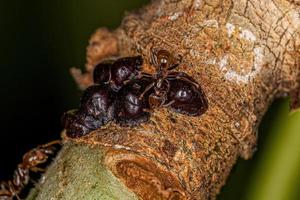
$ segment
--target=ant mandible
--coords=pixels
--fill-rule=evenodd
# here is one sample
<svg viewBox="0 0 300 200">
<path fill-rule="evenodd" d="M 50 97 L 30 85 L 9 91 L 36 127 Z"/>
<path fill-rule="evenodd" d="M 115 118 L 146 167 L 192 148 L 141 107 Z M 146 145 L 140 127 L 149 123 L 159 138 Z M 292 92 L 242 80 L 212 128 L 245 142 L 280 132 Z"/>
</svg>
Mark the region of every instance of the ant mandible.
<svg viewBox="0 0 300 200">
<path fill-rule="evenodd" d="M 42 145 L 40 145 L 37 147 L 24 154 L 22 161 L 22 163 L 20 163 L 15 171 L 13 176 L 13 180 L 12 180 L 5 182 L 1 182 L 0 185 L 0 200 L 12 200 L 16 199 L 20 200 L 19 196 L 22 191 L 27 184 L 29 183 L 30 177 L 30 171 L 35 172 L 40 172 L 45 170 L 37 166 L 48 161 L 49 156 L 54 154 L 56 149 L 55 146 L 61 144 L 61 140 L 56 140 L 49 143 Z"/>
</svg>

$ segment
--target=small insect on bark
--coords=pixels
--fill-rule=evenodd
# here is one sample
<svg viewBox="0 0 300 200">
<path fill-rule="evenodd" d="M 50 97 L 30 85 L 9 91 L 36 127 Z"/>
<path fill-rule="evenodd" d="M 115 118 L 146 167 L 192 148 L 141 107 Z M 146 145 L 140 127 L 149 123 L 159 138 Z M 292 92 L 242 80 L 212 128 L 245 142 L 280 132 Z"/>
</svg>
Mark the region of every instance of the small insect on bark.
<svg viewBox="0 0 300 200">
<path fill-rule="evenodd" d="M 149 109 L 150 108 L 149 103 L 145 98 L 140 99 L 139 97 L 145 89 L 147 85 L 151 83 L 151 78 L 146 77 L 142 77 L 144 78 L 134 80 L 129 83 L 121 89 L 116 102 L 116 111 L 115 122 L 121 125 L 127 126 L 131 126 L 140 124 L 140 123 L 148 121 L 149 118 L 151 113 L 144 111 Z"/>
<path fill-rule="evenodd" d="M 148 85 L 143 93 L 141 94 L 140 99 L 144 98 L 146 93 L 151 89 L 154 91 L 147 97 L 149 102 L 150 108 L 152 110 L 161 107 L 169 107 L 175 111 L 179 113 L 188 115 L 193 116 L 199 116 L 203 114 L 208 108 L 208 102 L 206 97 L 201 87 L 192 77 L 187 74 L 183 72 L 176 72 L 172 70 L 179 66 L 178 60 L 174 58 L 175 57 L 166 50 L 152 51 L 151 62 L 156 68 L 156 73 L 152 75 L 153 80 L 151 84 Z M 150 74 L 144 74 L 144 76 L 151 76 Z"/>
<path fill-rule="evenodd" d="M 40 168 L 40 165 L 45 163 L 49 160 L 49 156 L 54 155 L 57 148 L 54 146 L 62 144 L 60 140 L 57 140 L 37 147 L 24 154 L 22 161 L 17 167 L 13 175 L 13 179 L 5 182 L 0 182 L 0 200 L 12 200 L 16 199 L 20 200 L 20 195 L 22 191 L 28 184 L 30 180 L 30 172 L 42 172 L 46 171 L 42 168 Z"/>
<path fill-rule="evenodd" d="M 95 66 L 93 74 L 94 82 L 96 84 L 109 84 L 114 91 L 116 91 L 120 90 L 123 86 L 127 82 L 137 77 L 140 73 L 142 68 L 143 62 L 143 58 L 140 56 L 135 56 L 133 57 L 128 57 L 120 58 L 113 62 L 111 61 L 106 61 L 102 62 Z"/>
</svg>

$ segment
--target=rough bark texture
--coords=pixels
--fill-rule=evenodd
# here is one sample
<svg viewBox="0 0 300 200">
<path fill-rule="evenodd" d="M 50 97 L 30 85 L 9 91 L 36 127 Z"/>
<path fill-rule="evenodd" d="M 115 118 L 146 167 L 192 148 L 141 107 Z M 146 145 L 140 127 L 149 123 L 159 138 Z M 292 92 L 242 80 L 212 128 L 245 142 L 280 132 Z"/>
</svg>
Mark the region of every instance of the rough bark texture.
<svg viewBox="0 0 300 200">
<path fill-rule="evenodd" d="M 189 117 L 175 113 L 167 109 L 159 109 L 154 112 L 149 122 L 133 128 L 124 128 L 111 123 L 85 137 L 71 141 L 76 143 L 87 144 L 99 150 L 103 156 L 102 164 L 108 169 L 130 190 L 142 199 L 215 199 L 239 156 L 245 159 L 250 159 L 256 149 L 257 129 L 263 115 L 274 98 L 291 95 L 293 108 L 299 107 L 300 69 L 300 36 L 300 1 L 276 0 L 209 0 L 157 0 L 144 8 L 125 17 L 121 26 L 113 32 L 100 28 L 92 37 L 87 52 L 86 73 L 82 75 L 80 71 L 73 68 L 72 72 L 82 89 L 93 83 L 91 76 L 94 65 L 103 59 L 112 56 L 129 56 L 142 54 L 146 60 L 145 70 L 149 69 L 150 48 L 164 49 L 184 58 L 178 70 L 189 74 L 200 83 L 207 96 L 209 103 L 209 110 L 202 117 Z M 79 183 L 68 177 L 63 180 L 76 187 Z M 62 160 L 53 165 L 64 166 Z M 63 135 L 65 141 L 71 140 Z M 51 174 L 45 183 L 51 180 Z M 38 197 L 37 199 L 51 199 Z"/>
</svg>

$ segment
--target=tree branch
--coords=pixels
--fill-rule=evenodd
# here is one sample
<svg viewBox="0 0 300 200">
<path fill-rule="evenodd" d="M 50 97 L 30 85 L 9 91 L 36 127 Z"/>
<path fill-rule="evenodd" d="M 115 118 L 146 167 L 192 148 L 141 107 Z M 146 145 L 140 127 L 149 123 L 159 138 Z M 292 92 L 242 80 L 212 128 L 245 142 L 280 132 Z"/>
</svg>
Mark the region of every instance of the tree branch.
<svg viewBox="0 0 300 200">
<path fill-rule="evenodd" d="M 256 149 L 257 129 L 264 114 L 274 98 L 292 95 L 294 108 L 299 105 L 300 70 L 299 63 L 300 51 L 299 47 L 300 9 L 298 1 L 273 0 L 242 0 L 214 0 L 210 1 L 192 0 L 156 0 L 149 5 L 125 17 L 121 26 L 112 33 L 100 28 L 92 37 L 87 53 L 86 73 L 82 75 L 78 70 L 72 70 L 76 80 L 82 89 L 92 84 L 92 71 L 95 64 L 110 56 L 127 56 L 142 54 L 146 60 L 145 69 L 149 68 L 150 48 L 165 49 L 184 58 L 178 70 L 191 75 L 200 84 L 207 96 L 209 103 L 209 110 L 202 117 L 187 117 L 162 108 L 154 112 L 149 122 L 133 128 L 124 128 L 111 123 L 80 139 L 71 140 L 63 135 L 64 141 L 70 141 L 91 147 L 102 156 L 101 158 L 89 157 L 95 153 L 77 151 L 80 167 L 75 163 L 65 167 L 69 157 L 64 155 L 76 150 L 71 146 L 66 148 L 54 164 L 55 168 L 50 168 L 41 192 L 36 199 L 85 199 L 99 199 L 103 193 L 97 193 L 98 189 L 79 189 L 81 184 L 83 187 L 91 180 L 98 186 L 105 187 L 101 177 L 96 171 L 99 167 L 111 171 L 120 182 L 142 199 L 215 199 L 239 156 L 245 159 L 250 159 Z M 68 175 L 77 171 L 81 173 L 91 173 L 86 180 L 79 173 L 79 179 Z M 81 198 L 74 196 L 64 184 L 71 188 L 78 188 Z M 85 163 L 79 160 L 85 156 L 91 160 Z M 65 177 L 54 179 L 60 174 L 69 174 Z M 128 196 L 133 194 L 127 191 Z M 96 196 L 91 197 L 90 193 Z"/>
</svg>

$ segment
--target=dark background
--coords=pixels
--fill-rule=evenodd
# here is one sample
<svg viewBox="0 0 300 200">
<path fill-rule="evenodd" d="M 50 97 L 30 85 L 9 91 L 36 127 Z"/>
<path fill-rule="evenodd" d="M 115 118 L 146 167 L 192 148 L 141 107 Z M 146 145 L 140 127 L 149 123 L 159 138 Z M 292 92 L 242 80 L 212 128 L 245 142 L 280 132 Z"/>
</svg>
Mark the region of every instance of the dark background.
<svg viewBox="0 0 300 200">
<path fill-rule="evenodd" d="M 69 73 L 69 68 L 74 66 L 83 68 L 85 61 L 85 51 L 90 36 L 98 27 L 105 26 L 111 28 L 117 27 L 126 11 L 139 7 L 147 1 L 135 0 L 126 1 L 120 0 L 103 1 L 99 0 L 52 0 L 46 1 L 2 0 L 0 7 L 0 67 L 1 71 L 0 84 L 1 104 L 0 121 L 0 180 L 10 178 L 14 169 L 24 153 L 37 145 L 59 138 L 61 129 L 60 118 L 64 111 L 77 107 L 80 97 L 80 93 Z"/>
<path fill-rule="evenodd" d="M 0 8 L 0 64 L 1 74 L 0 83 L 1 105 L 0 120 L 0 179 L 10 179 L 16 166 L 21 160 L 23 154 L 31 148 L 58 138 L 62 129 L 60 122 L 60 118 L 63 112 L 77 107 L 81 93 L 69 74 L 69 68 L 75 66 L 83 69 L 85 61 L 85 51 L 90 36 L 98 27 L 105 26 L 112 29 L 118 26 L 125 12 L 139 7 L 150 0 L 71 0 L 28 1 L 20 0 L 2 0 Z M 276 101 L 266 116 L 260 130 L 259 150 L 251 161 L 240 160 L 234 168 L 227 184 L 218 199 L 242 199 L 257 164 L 265 147 L 266 138 L 270 138 L 272 122 L 279 115 L 280 109 L 286 102 Z"/>
</svg>

